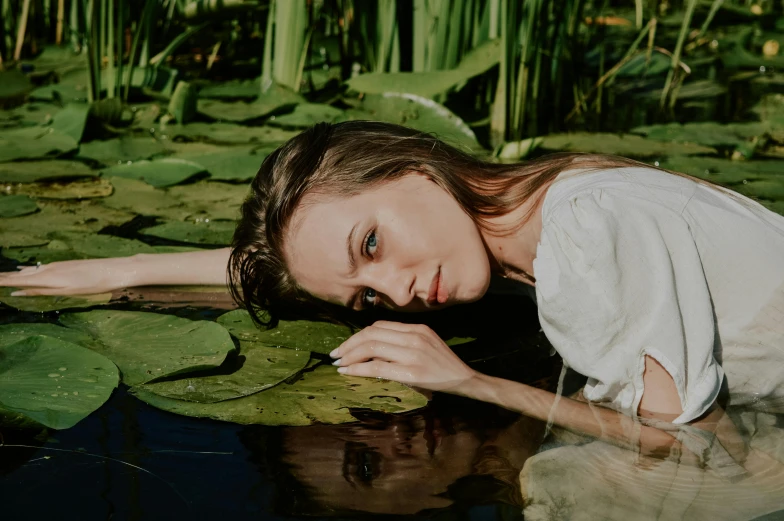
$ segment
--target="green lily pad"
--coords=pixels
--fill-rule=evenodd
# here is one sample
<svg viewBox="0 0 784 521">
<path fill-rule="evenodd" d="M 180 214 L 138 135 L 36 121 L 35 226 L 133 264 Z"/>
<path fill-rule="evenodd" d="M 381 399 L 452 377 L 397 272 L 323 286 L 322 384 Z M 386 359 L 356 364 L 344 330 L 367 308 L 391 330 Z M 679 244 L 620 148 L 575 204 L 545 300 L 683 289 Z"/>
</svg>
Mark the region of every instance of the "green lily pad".
<svg viewBox="0 0 784 521">
<path fill-rule="evenodd" d="M 194 212 L 172 196 L 167 191 L 155 188 L 145 182 L 134 179 L 118 177 L 113 177 L 109 180 L 115 189 L 111 196 L 101 199 L 100 204 L 113 209 L 131 212 L 146 216 L 156 216 L 174 220 L 185 220 Z"/>
<path fill-rule="evenodd" d="M 184 222 L 170 221 L 159 225 L 141 230 L 141 234 L 187 243 L 215 245 L 230 245 L 237 223 L 230 221 Z"/>
<path fill-rule="evenodd" d="M 38 204 L 41 210 L 35 213 L 0 221 L 0 247 L 19 247 L 41 245 L 49 243 L 48 234 L 56 231 L 67 232 L 96 232 L 108 225 L 119 225 L 131 220 L 135 214 L 104 207 L 89 200 L 64 202 L 53 200 L 40 200 Z"/>
<path fill-rule="evenodd" d="M 307 364 L 310 359 L 309 353 L 287 349 L 268 347 L 261 344 L 246 341 L 241 343 L 239 356 L 242 361 L 241 367 L 227 374 L 187 377 L 182 379 L 144 384 L 140 388 L 158 395 L 174 399 L 203 403 L 212 403 L 244 397 L 272 387 L 300 372 Z"/>
<path fill-rule="evenodd" d="M 51 127 L 73 138 L 77 143 L 81 142 L 87 122 L 90 109 L 90 104 L 85 104 L 69 103 L 60 111 L 54 116 Z"/>
<path fill-rule="evenodd" d="M 154 138 L 148 137 L 139 137 L 123 136 L 125 137 L 101 141 L 96 140 L 81 144 L 78 157 L 94 160 L 106 165 L 110 165 L 150 159 L 155 156 L 161 155 L 166 152 L 167 148 Z"/>
<path fill-rule="evenodd" d="M 47 245 L 16 248 L 8 248 L 2 250 L 4 256 L 23 262 L 33 260 L 44 263 L 78 259 L 103 258 L 124 257 L 139 254 L 168 253 L 177 253 L 189 251 L 197 251 L 198 248 L 171 246 L 152 246 L 137 240 L 128 239 L 101 234 L 91 234 L 75 232 L 54 232 L 46 236 L 51 240 Z"/>
<path fill-rule="evenodd" d="M 103 170 L 102 175 L 109 177 L 120 177 L 141 180 L 155 187 L 168 187 L 184 182 L 206 172 L 203 166 L 186 160 L 173 158 L 166 158 L 153 161 L 144 160 L 129 164 L 113 166 Z"/>
<path fill-rule="evenodd" d="M 187 220 L 199 222 L 204 221 L 225 220 L 234 221 L 240 218 L 239 208 L 248 194 L 248 185 L 238 185 L 203 181 L 192 184 L 172 187 L 167 190 L 168 195 L 183 205 L 188 211 Z"/>
<path fill-rule="evenodd" d="M 91 336 L 81 331 L 67 328 L 56 324 L 48 323 L 14 323 L 0 326 L 0 348 L 13 344 L 28 337 L 37 336 L 42 336 L 51 337 L 63 341 L 86 347 L 99 345 Z"/>
<path fill-rule="evenodd" d="M 0 287 L 0 302 L 6 305 L 17 309 L 21 311 L 36 312 L 46 312 L 60 310 L 91 307 L 106 304 L 111 300 L 111 293 L 75 296 L 22 296 L 14 297 L 10 294 L 19 288 Z"/>
<path fill-rule="evenodd" d="M 356 108 L 345 111 L 343 119 L 348 120 L 360 120 L 365 119 L 382 121 L 402 125 L 425 132 L 432 133 L 442 140 L 471 152 L 481 152 L 482 148 L 477 141 L 473 132 L 467 124 L 445 107 L 427 98 L 411 94 L 391 93 L 383 94 L 370 94 L 364 97 L 362 102 Z"/>
<path fill-rule="evenodd" d="M 200 154 L 176 154 L 177 157 L 199 164 L 210 174 L 210 179 L 215 180 L 235 182 L 242 181 L 249 181 L 254 178 L 263 161 L 277 146 L 272 146 L 256 149 L 249 147 L 237 147 Z"/>
<path fill-rule="evenodd" d="M 661 141 L 684 143 L 692 143 L 712 147 L 734 147 L 745 143 L 748 139 L 763 135 L 768 130 L 769 125 L 760 122 L 742 123 L 736 123 L 723 125 L 715 122 L 701 122 L 684 124 L 674 123 L 633 128 L 632 133 L 645 136 L 649 139 Z"/>
<path fill-rule="evenodd" d="M 269 330 L 265 330 L 257 328 L 246 310 L 235 310 L 218 317 L 217 322 L 226 328 L 233 335 L 242 341 L 253 341 L 272 346 L 284 347 L 297 350 L 305 350 L 324 354 L 328 354 L 352 335 L 352 330 L 346 326 L 323 322 L 299 320 L 295 321 L 280 321 L 277 327 Z"/>
<path fill-rule="evenodd" d="M 48 161 L 32 161 L 0 163 L 0 183 L 29 183 L 44 180 L 49 180 L 67 178 L 97 177 L 99 172 L 91 170 L 88 166 L 81 162 L 65 160 L 50 160 Z"/>
<path fill-rule="evenodd" d="M 58 131 L 50 127 L 26 127 L 6 130 L 0 130 L 0 162 L 4 162 L 25 159 L 37 159 L 65 154 L 78 149 L 78 142 L 67 134 Z"/>
<path fill-rule="evenodd" d="M 751 197 L 774 201 L 784 201 L 784 176 L 777 180 L 766 180 L 752 181 L 732 187 L 744 195 Z"/>
<path fill-rule="evenodd" d="M 274 84 L 249 104 L 242 101 L 225 102 L 218 99 L 199 99 L 198 104 L 198 112 L 216 120 L 242 122 L 265 117 L 269 115 L 304 102 L 304 98 L 291 90 Z"/>
<path fill-rule="evenodd" d="M 606 133 L 579 133 L 554 134 L 541 137 L 540 148 L 547 150 L 609 154 L 638 158 L 660 157 L 672 155 L 689 155 L 714 154 L 717 152 L 712 148 L 694 144 L 682 143 L 667 143 L 648 139 L 635 135 L 622 135 Z"/>
<path fill-rule="evenodd" d="M 291 113 L 271 117 L 269 123 L 271 125 L 304 129 L 321 122 L 334 122 L 341 118 L 344 111 L 326 104 L 312 103 L 302 103 L 297 105 Z"/>
<path fill-rule="evenodd" d="M 776 180 L 784 181 L 784 161 L 779 160 L 761 161 L 754 160 L 744 161 L 734 161 L 716 158 L 700 157 L 686 157 L 672 156 L 660 163 L 661 167 L 690 175 L 716 183 L 732 187 L 741 185 L 745 182 Z"/>
<path fill-rule="evenodd" d="M 248 424 L 304 426 L 316 423 L 337 424 L 357 421 L 350 413 L 351 408 L 368 409 L 390 413 L 401 413 L 421 408 L 427 405 L 426 398 L 410 388 L 399 383 L 375 379 L 343 376 L 338 373 L 334 367 L 327 365 L 316 367 L 312 372 L 304 372 L 299 380 L 291 384 L 285 382 L 266 390 L 243 398 L 212 404 L 203 404 L 165 398 L 137 387 L 130 390 L 136 397 L 153 406 L 172 413 L 236 423 Z"/>
<path fill-rule="evenodd" d="M 56 181 L 20 184 L 16 186 L 9 186 L 5 189 L 11 193 L 28 195 L 35 198 L 54 199 L 84 199 L 105 197 L 111 195 L 113 190 L 112 186 L 108 181 L 98 178 L 86 178 L 66 181 Z"/>
<path fill-rule="evenodd" d="M 145 383 L 155 379 L 194 371 L 218 368 L 229 353 L 236 349 L 227 331 L 216 323 L 205 321 L 193 321 L 169 315 L 141 312 L 119 311 L 92 311 L 84 313 L 68 314 L 61 317 L 60 322 L 67 327 L 88 333 L 102 345 L 102 349 L 95 348 L 114 362 L 121 369 L 123 382 L 130 386 Z"/>
<path fill-rule="evenodd" d="M 203 140 L 214 143 L 223 144 L 238 144 L 261 143 L 273 145 L 282 144 L 298 134 L 298 131 L 266 126 L 252 127 L 226 123 L 190 123 L 185 125 L 169 125 L 161 129 L 161 134 L 173 139 L 178 138 L 194 140 Z"/>
<path fill-rule="evenodd" d="M 50 428 L 61 429 L 72 427 L 102 405 L 109 397 L 118 383 L 118 369 L 106 358 L 90 350 L 71 343 L 45 336 L 34 336 L 0 348 L 0 407 L 6 410 L 21 413 Z"/>
<path fill-rule="evenodd" d="M 204 86 L 199 92 L 199 97 L 206 99 L 224 99 L 228 100 L 249 99 L 257 98 L 261 90 L 261 77 L 250 80 L 224 82 Z"/>
<path fill-rule="evenodd" d="M 34 200 L 26 195 L 8 195 L 6 196 L 0 196 L 0 218 L 8 218 L 21 216 L 36 212 L 38 208 Z"/>
<path fill-rule="evenodd" d="M 0 107 L 9 107 L 19 105 L 23 103 L 26 95 L 33 87 L 27 75 L 17 70 L 12 69 L 10 70 L 0 70 Z"/>
</svg>

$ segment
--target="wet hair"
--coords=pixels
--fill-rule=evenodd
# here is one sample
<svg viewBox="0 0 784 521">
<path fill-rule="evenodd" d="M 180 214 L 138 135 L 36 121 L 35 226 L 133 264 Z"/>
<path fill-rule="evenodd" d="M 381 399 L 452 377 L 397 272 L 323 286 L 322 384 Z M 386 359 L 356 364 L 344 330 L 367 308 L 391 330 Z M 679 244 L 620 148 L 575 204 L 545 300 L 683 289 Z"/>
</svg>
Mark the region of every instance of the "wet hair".
<svg viewBox="0 0 784 521">
<path fill-rule="evenodd" d="M 233 298 L 248 310 L 256 323 L 265 326 L 274 326 L 282 315 L 294 314 L 300 317 L 337 320 L 351 323 L 356 313 L 336 304 L 327 303 L 310 295 L 299 286 L 287 267 L 284 252 L 284 240 L 293 215 L 305 195 L 311 193 L 342 196 L 351 196 L 377 184 L 396 179 L 411 172 L 421 172 L 449 193 L 478 226 L 490 233 L 501 235 L 515 230 L 494 228 L 489 219 L 510 213 L 565 169 L 578 167 L 591 169 L 646 165 L 621 157 L 585 154 L 557 154 L 523 163 L 505 164 L 486 161 L 448 144 L 431 134 L 398 125 L 369 121 L 350 121 L 333 124 L 320 123 L 296 136 L 269 155 L 263 162 L 251 185 L 250 194 L 241 206 L 241 217 L 233 237 L 228 276 Z"/>
</svg>

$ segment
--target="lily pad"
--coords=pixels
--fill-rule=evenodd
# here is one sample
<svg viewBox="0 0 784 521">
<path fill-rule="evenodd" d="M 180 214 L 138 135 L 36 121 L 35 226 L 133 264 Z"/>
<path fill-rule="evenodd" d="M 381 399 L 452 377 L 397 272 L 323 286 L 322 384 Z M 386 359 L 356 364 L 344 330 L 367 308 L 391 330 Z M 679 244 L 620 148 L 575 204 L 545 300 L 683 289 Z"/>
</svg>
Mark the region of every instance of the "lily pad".
<svg viewBox="0 0 784 521">
<path fill-rule="evenodd" d="M 22 194 L 36 198 L 53 199 L 84 199 L 105 197 L 111 195 L 113 188 L 109 182 L 103 179 L 95 178 L 76 179 L 78 180 L 29 183 L 15 185 L 6 185 L 5 189 L 7 193 Z"/>
<path fill-rule="evenodd" d="M 352 335 L 352 330 L 346 326 L 323 322 L 299 320 L 295 321 L 280 321 L 277 327 L 267 330 L 257 328 L 246 310 L 235 310 L 218 317 L 217 322 L 226 328 L 233 335 L 242 341 L 253 341 L 272 346 L 284 347 L 297 350 L 305 350 L 325 354 L 329 353 Z"/>
<path fill-rule="evenodd" d="M 21 311 L 36 312 L 46 312 L 60 310 L 91 307 L 106 304 L 111 300 L 111 293 L 105 293 L 89 295 L 73 296 L 24 296 L 14 297 L 10 295 L 18 288 L 0 287 L 0 302 L 6 305 L 17 309 Z"/>
<path fill-rule="evenodd" d="M 263 161 L 277 146 L 272 145 L 256 149 L 249 147 L 238 147 L 200 154 L 179 154 L 175 156 L 201 165 L 209 173 L 212 180 L 228 181 L 232 182 L 249 181 L 254 178 Z"/>
<path fill-rule="evenodd" d="M 92 311 L 87 313 L 67 314 L 60 318 L 61 323 L 67 327 L 88 333 L 102 345 L 102 349 L 95 348 L 115 363 L 121 369 L 123 382 L 130 386 L 145 383 L 155 379 L 194 371 L 218 368 L 229 353 L 236 349 L 227 331 L 216 323 L 205 321 L 193 321 L 169 315 L 141 312 L 119 311 Z"/>
<path fill-rule="evenodd" d="M 67 134 L 58 131 L 50 127 L 26 127 L 0 131 L 0 162 L 4 162 L 25 159 L 37 159 L 65 154 L 78 149 L 78 142 Z"/>
<path fill-rule="evenodd" d="M 206 99 L 224 99 L 228 100 L 249 99 L 253 99 L 257 97 L 261 91 L 261 77 L 250 80 L 223 82 L 204 86 L 199 92 L 199 97 Z"/>
<path fill-rule="evenodd" d="M 143 401 L 155 407 L 177 414 L 243 424 L 283 425 L 302 426 L 316 423 L 335 424 L 358 421 L 350 413 L 350 408 L 375 410 L 390 413 L 401 413 L 421 408 L 427 405 L 426 398 L 412 389 L 399 383 L 375 379 L 342 376 L 333 366 L 317 366 L 312 372 L 303 372 L 300 379 L 292 384 L 282 383 L 267 390 L 246 397 L 214 404 L 203 404 L 165 398 L 138 387 L 130 391 Z"/>
<path fill-rule="evenodd" d="M 741 185 L 745 182 L 777 180 L 779 182 L 784 182 L 784 161 L 779 160 L 761 161 L 754 160 L 744 161 L 732 161 L 723 159 L 703 157 L 686 157 L 672 156 L 659 164 L 664 168 L 687 174 L 716 183 L 732 187 Z"/>
<path fill-rule="evenodd" d="M 8 195 L 6 196 L 0 196 L 0 218 L 8 218 L 21 216 L 36 212 L 38 208 L 34 200 L 25 195 Z"/>
<path fill-rule="evenodd" d="M 170 221 L 159 225 L 141 230 L 141 234 L 187 243 L 217 245 L 230 245 L 237 223 L 230 221 L 184 222 Z"/>
<path fill-rule="evenodd" d="M 91 159 L 106 165 L 111 165 L 149 159 L 166 152 L 167 148 L 157 140 L 150 137 L 136 137 L 126 136 L 124 137 L 101 141 L 95 140 L 80 145 L 78 157 L 82 158 Z"/>
<path fill-rule="evenodd" d="M 167 190 L 169 196 L 183 205 L 188 211 L 187 219 L 198 222 L 202 221 L 225 220 L 234 221 L 240 218 L 239 208 L 248 194 L 248 186 L 203 181 L 192 184 L 172 187 Z"/>
<path fill-rule="evenodd" d="M 633 128 L 632 133 L 645 136 L 649 139 L 661 141 L 684 143 L 692 143 L 712 147 L 734 147 L 742 144 L 751 138 L 763 135 L 768 130 L 769 125 L 759 122 L 723 124 L 711 122 L 701 122 L 684 124 L 674 123 Z"/>
<path fill-rule="evenodd" d="M 0 70 L 0 107 L 8 107 L 18 105 L 23 103 L 26 95 L 33 87 L 27 75 L 17 70 L 12 69 L 10 70 Z"/>
<path fill-rule="evenodd" d="M 298 131 L 267 126 L 251 127 L 227 123 L 191 123 L 184 125 L 169 125 L 161 129 L 162 134 L 172 139 L 181 138 L 193 140 L 202 140 L 222 144 L 238 144 L 261 143 L 273 145 L 282 144 L 298 134 Z"/>
<path fill-rule="evenodd" d="M 72 427 L 102 405 L 109 397 L 118 383 L 118 369 L 105 357 L 81 346 L 44 336 L 34 336 L 0 348 L 0 408 L 22 414 L 50 428 L 61 429 Z"/>
<path fill-rule="evenodd" d="M 98 176 L 98 172 L 90 169 L 86 164 L 77 161 L 63 160 L 51 160 L 47 161 L 32 161 L 0 163 L 0 183 L 29 183 L 44 180 L 49 180 L 65 178 L 73 178 L 94 177 Z"/>
<path fill-rule="evenodd" d="M 427 98 L 411 94 L 391 93 L 366 95 L 356 109 L 347 110 L 344 114 L 344 120 L 358 120 L 365 119 L 382 121 L 402 125 L 422 131 L 435 134 L 439 138 L 453 145 L 465 149 L 470 152 L 479 152 L 483 150 L 477 141 L 476 137 L 467 124 L 445 107 Z"/>
<path fill-rule="evenodd" d="M 132 219 L 135 214 L 104 207 L 89 200 L 64 202 L 53 200 L 42 200 L 37 203 L 42 210 L 36 213 L 0 221 L 0 247 L 19 247 L 41 245 L 49 243 L 47 235 L 55 231 L 68 232 L 96 232 L 108 225 L 119 225 Z"/>
<path fill-rule="evenodd" d="M 134 179 L 118 177 L 113 177 L 109 180 L 115 189 L 111 196 L 101 199 L 100 204 L 110 208 L 131 212 L 146 216 L 156 216 L 174 220 L 184 220 L 193 212 L 179 201 L 175 199 L 165 190 L 157 189 L 145 182 Z"/>
<path fill-rule="evenodd" d="M 648 139 L 635 135 L 622 135 L 606 133 L 569 133 L 548 135 L 541 138 L 540 148 L 547 150 L 609 154 L 638 158 L 660 157 L 672 155 L 689 155 L 714 154 L 717 152 L 712 148 L 694 144 L 682 143 L 667 143 Z"/>
<path fill-rule="evenodd" d="M 198 248 L 171 246 L 152 246 L 137 240 L 128 239 L 101 234 L 90 234 L 74 232 L 54 232 L 46 236 L 51 241 L 44 246 L 38 246 L 3 249 L 3 255 L 21 262 L 35 261 L 45 263 L 68 260 L 81 259 L 122 257 L 140 254 L 167 253 L 175 253 L 198 250 Z"/>
<path fill-rule="evenodd" d="M 291 113 L 270 117 L 269 125 L 297 128 L 304 129 L 321 122 L 334 122 L 341 118 L 344 111 L 326 104 L 314 103 L 302 103 L 297 105 Z"/>
<path fill-rule="evenodd" d="M 241 343 L 239 357 L 242 366 L 227 374 L 187 377 L 182 379 L 144 384 L 140 388 L 158 395 L 174 399 L 203 403 L 212 403 L 244 397 L 272 387 L 300 372 L 307 364 L 310 358 L 309 353 L 287 349 L 269 347 L 253 342 L 246 341 Z M 234 369 L 231 365 L 228 369 Z"/>
<path fill-rule="evenodd" d="M 247 103 L 240 101 L 227 102 L 216 99 L 199 99 L 198 104 L 198 112 L 216 120 L 242 122 L 265 117 L 269 115 L 292 107 L 305 101 L 303 97 L 289 89 L 274 85 L 256 97 L 254 101 Z"/>
<path fill-rule="evenodd" d="M 13 344 L 28 337 L 37 336 L 45 336 L 86 347 L 97 345 L 94 339 L 89 335 L 81 331 L 71 329 L 50 323 L 14 323 L 0 326 L 0 348 Z"/>
<path fill-rule="evenodd" d="M 102 171 L 102 175 L 109 177 L 120 177 L 141 180 L 155 187 L 169 187 L 190 180 L 206 171 L 201 165 L 181 159 L 170 158 L 151 161 L 144 160 L 129 164 L 110 167 Z"/>
<path fill-rule="evenodd" d="M 81 142 L 87 122 L 90 109 L 90 104 L 85 104 L 69 103 L 60 111 L 54 117 L 51 127 L 73 138 L 77 143 Z"/>
</svg>

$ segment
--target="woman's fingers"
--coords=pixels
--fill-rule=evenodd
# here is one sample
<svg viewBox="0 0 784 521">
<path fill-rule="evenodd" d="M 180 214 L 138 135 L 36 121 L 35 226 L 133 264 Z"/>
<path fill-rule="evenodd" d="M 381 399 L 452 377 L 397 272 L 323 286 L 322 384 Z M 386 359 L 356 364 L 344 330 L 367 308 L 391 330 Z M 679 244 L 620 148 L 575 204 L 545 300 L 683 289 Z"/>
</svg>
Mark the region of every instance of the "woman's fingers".
<svg viewBox="0 0 784 521">
<path fill-rule="evenodd" d="M 380 360 L 405 365 L 413 363 L 416 355 L 415 351 L 409 348 L 382 342 L 371 341 L 356 347 L 352 349 L 342 357 L 335 361 L 334 365 L 344 366 L 343 367 L 372 360 Z"/>
<path fill-rule="evenodd" d="M 60 296 L 72 294 L 65 288 L 31 288 L 13 292 L 10 296 Z M 88 295 L 91 292 L 87 292 Z"/>
<path fill-rule="evenodd" d="M 400 373 L 402 372 L 393 365 L 387 362 L 376 360 L 366 362 L 338 368 L 338 372 L 345 375 L 387 379 L 405 383 L 405 376 Z"/>
<path fill-rule="evenodd" d="M 334 358 L 340 358 L 344 357 L 355 348 L 366 343 L 379 343 L 403 346 L 411 346 L 416 341 L 415 334 L 410 332 L 396 330 L 386 329 L 372 325 L 355 334 L 334 350 L 329 354 Z"/>
</svg>

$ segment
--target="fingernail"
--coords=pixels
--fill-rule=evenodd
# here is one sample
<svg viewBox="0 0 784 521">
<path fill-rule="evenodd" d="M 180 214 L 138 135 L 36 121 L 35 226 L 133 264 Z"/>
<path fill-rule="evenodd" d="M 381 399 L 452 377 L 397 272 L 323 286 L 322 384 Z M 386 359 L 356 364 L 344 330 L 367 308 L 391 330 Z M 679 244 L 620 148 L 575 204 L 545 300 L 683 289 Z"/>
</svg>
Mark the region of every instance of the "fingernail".
<svg viewBox="0 0 784 521">
<path fill-rule="evenodd" d="M 337 359 L 331 364 L 334 366 L 340 366 L 341 364 L 341 360 L 343 359 Z"/>
<path fill-rule="evenodd" d="M 337 370 L 337 372 L 343 374 L 341 373 L 346 373 L 347 369 L 346 367 L 339 367 Z"/>
<path fill-rule="evenodd" d="M 10 296 L 14 297 L 15 296 L 25 296 L 25 292 L 23 291 L 15 291 L 10 294 Z"/>
<path fill-rule="evenodd" d="M 330 352 L 329 355 L 329 356 L 333 358 L 337 358 L 339 350 L 339 348 L 336 348 Z"/>
</svg>

